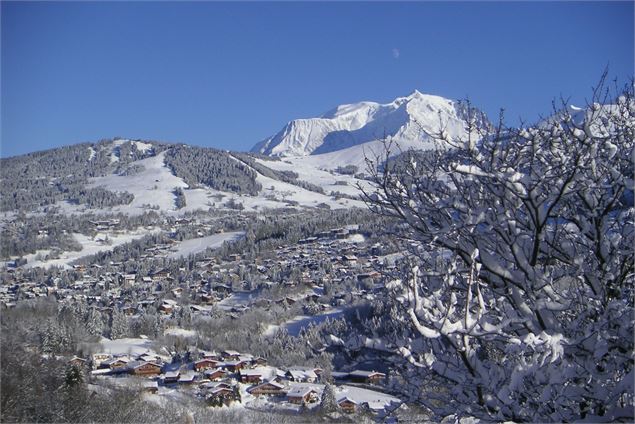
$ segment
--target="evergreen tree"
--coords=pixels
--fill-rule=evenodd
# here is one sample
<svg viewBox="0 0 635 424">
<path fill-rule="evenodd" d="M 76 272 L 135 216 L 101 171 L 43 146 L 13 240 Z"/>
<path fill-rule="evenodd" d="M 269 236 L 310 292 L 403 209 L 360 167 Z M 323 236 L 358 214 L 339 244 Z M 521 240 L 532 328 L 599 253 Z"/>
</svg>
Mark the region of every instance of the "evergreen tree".
<svg viewBox="0 0 635 424">
<path fill-rule="evenodd" d="M 103 321 L 100 312 L 96 310 L 93 306 L 88 312 L 86 322 L 86 329 L 89 334 L 96 336 L 101 336 L 103 329 Z"/>
<path fill-rule="evenodd" d="M 327 382 L 322 393 L 320 404 L 321 410 L 327 413 L 335 412 L 339 408 L 335 397 L 335 393 L 333 385 Z"/>
<path fill-rule="evenodd" d="M 129 332 L 129 326 L 128 321 L 125 315 L 119 311 L 115 310 L 112 315 L 111 334 L 111 339 L 123 338 L 127 336 Z"/>
</svg>

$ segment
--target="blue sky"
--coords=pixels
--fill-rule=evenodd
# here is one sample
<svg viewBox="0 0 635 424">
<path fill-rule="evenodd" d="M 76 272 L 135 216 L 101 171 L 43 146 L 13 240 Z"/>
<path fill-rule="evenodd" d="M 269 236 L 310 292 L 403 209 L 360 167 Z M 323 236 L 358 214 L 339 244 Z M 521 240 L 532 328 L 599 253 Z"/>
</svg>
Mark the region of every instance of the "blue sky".
<svg viewBox="0 0 635 424">
<path fill-rule="evenodd" d="M 316 116 L 339 104 L 367 100 L 386 102 L 415 90 L 457 99 L 468 97 L 493 119 L 503 106 L 512 124 L 520 116 L 531 122 L 549 111 L 552 98 L 569 95 L 574 103 L 582 104 L 607 64 L 611 75 L 623 83 L 633 75 L 633 2 L 476 2 L 344 3 L 98 2 L 1 2 L 1 152 L 3 157 L 69 144 L 117 136 L 187 143 L 243 151 L 276 132 L 290 119 Z"/>
</svg>

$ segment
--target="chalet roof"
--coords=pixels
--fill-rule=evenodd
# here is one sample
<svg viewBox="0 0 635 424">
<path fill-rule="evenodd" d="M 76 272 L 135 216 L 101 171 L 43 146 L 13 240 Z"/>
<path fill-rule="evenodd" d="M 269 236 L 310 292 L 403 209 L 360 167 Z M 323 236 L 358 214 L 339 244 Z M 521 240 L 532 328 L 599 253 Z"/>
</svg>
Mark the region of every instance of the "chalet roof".
<svg viewBox="0 0 635 424">
<path fill-rule="evenodd" d="M 312 392 L 317 393 L 317 392 L 313 387 L 294 386 L 287 392 L 287 396 L 290 397 L 303 397 L 307 395 Z"/>
<path fill-rule="evenodd" d="M 191 373 L 187 373 L 185 374 L 181 374 L 178 381 L 181 382 L 191 382 L 194 380 L 195 376 L 195 374 Z"/>
<path fill-rule="evenodd" d="M 248 376 L 261 376 L 263 375 L 263 371 L 260 369 L 241 369 L 239 372 L 239 373 L 242 377 L 243 375 Z"/>
<path fill-rule="evenodd" d="M 340 404 L 344 402 L 349 402 L 355 404 L 357 404 L 357 402 L 349 397 L 347 396 L 345 396 L 337 401 L 338 404 Z"/>
<path fill-rule="evenodd" d="M 314 379 L 318 377 L 314 370 L 310 369 L 300 369 L 294 368 L 296 369 L 291 369 L 287 371 L 288 375 L 289 373 L 293 379 Z"/>
<path fill-rule="evenodd" d="M 211 389 L 209 393 L 213 395 L 219 393 L 229 391 L 231 392 L 233 390 L 229 387 L 217 387 L 212 389 Z"/>
<path fill-rule="evenodd" d="M 102 364 L 109 365 L 119 362 L 128 363 L 130 363 L 130 359 L 126 357 L 117 357 L 109 359 L 108 359 L 102 362 Z"/>
<path fill-rule="evenodd" d="M 165 378 L 178 378 L 180 375 L 180 371 L 178 370 L 174 371 L 169 371 L 165 373 Z"/>
<path fill-rule="evenodd" d="M 205 376 L 206 375 L 210 375 L 219 372 L 223 373 L 227 373 L 227 371 L 222 369 L 223 368 L 217 368 L 213 369 L 209 369 L 204 371 Z"/>
<path fill-rule="evenodd" d="M 268 386 L 273 386 L 273 387 L 281 390 L 285 388 L 286 387 L 282 384 L 272 380 L 273 381 L 268 381 L 257 385 L 250 388 L 249 390 L 253 390 L 261 387 Z"/>
<path fill-rule="evenodd" d="M 240 360 L 236 360 L 238 361 L 227 361 L 220 364 L 222 366 L 236 366 L 244 363 L 244 361 Z"/>
<path fill-rule="evenodd" d="M 160 365 L 157 364 L 153 362 L 141 361 L 131 361 L 133 362 L 128 363 L 128 369 L 136 369 L 140 367 L 145 365 L 149 365 L 154 366 L 160 368 Z"/>
<path fill-rule="evenodd" d="M 213 362 L 217 363 L 221 362 L 217 360 L 212 358 L 206 357 L 203 358 L 199 360 L 195 361 L 195 364 L 199 364 L 207 362 Z"/>
<path fill-rule="evenodd" d="M 349 375 L 353 377 L 362 377 L 366 378 L 377 375 L 386 375 L 383 373 L 375 371 L 356 370 L 349 373 Z"/>
</svg>

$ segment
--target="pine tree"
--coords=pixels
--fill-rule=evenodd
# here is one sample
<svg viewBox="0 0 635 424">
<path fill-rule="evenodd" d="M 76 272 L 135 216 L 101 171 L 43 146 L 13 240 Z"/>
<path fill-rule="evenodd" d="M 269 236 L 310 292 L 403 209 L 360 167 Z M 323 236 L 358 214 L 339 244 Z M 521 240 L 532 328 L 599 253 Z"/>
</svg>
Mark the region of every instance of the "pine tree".
<svg viewBox="0 0 635 424">
<path fill-rule="evenodd" d="M 84 379 L 81 369 L 73 365 L 71 365 L 66 369 L 64 381 L 67 388 L 71 388 L 76 387 L 83 383 Z"/>
<path fill-rule="evenodd" d="M 332 384 L 326 383 L 321 397 L 320 408 L 323 412 L 329 413 L 337 411 L 338 406 L 336 401 L 334 388 Z"/>
<path fill-rule="evenodd" d="M 96 336 L 101 336 L 103 329 L 103 323 L 101 315 L 94 307 L 88 311 L 86 323 L 86 329 L 89 334 Z"/>
<path fill-rule="evenodd" d="M 129 328 L 128 321 L 124 314 L 116 310 L 115 309 L 112 316 L 111 335 L 111 339 L 123 338 L 127 336 L 129 332 Z"/>
</svg>

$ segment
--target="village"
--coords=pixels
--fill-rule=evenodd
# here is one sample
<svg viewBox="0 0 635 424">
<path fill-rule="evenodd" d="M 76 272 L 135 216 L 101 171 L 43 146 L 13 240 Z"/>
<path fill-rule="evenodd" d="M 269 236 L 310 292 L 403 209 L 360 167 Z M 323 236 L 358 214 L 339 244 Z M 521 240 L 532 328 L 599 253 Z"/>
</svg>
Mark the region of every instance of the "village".
<svg viewBox="0 0 635 424">
<path fill-rule="evenodd" d="M 281 329 L 294 336 L 326 317 L 338 316 L 347 306 L 372 299 L 381 288 L 383 273 L 393 269 L 388 246 L 376 238 L 368 239 L 357 224 L 322 231 L 291 244 L 282 244 L 267 252 L 262 253 L 254 260 L 230 249 L 222 255 L 212 249 L 199 249 L 186 257 L 178 246 L 198 239 L 179 241 L 168 238 L 162 242 L 144 248 L 135 259 L 102 263 L 80 261 L 56 273 L 57 277 L 31 281 L 26 276 L 30 270 L 10 266 L 6 268 L 0 290 L 0 302 L 3 308 L 12 308 L 21 300 L 48 298 L 62 304 L 84 304 L 113 319 L 122 315 L 133 321 L 151 312 L 160 317 L 165 335 L 187 315 L 189 319 L 214 319 L 219 313 L 237 321 L 243 314 L 257 310 L 283 310 L 282 322 L 263 323 L 265 336 Z M 379 417 L 397 408 L 402 401 L 384 392 L 387 373 L 370 368 L 345 367 L 346 371 L 329 370 L 303 365 L 271 366 L 266 358 L 232 350 L 209 351 L 190 345 L 178 352 L 165 348 L 158 354 L 146 334 L 126 334 L 125 338 L 101 339 L 106 344 L 119 343 L 120 348 L 100 350 L 100 343 L 92 349 L 92 353 L 67 359 L 94 385 L 113 384 L 137 388 L 147 396 L 172 396 L 175 391 L 200 400 L 211 407 L 246 404 L 258 409 L 279 408 L 300 412 L 305 408 L 315 408 L 323 395 L 325 384 L 332 384 L 338 409 L 346 413 L 365 411 Z M 201 240 L 210 236 L 210 226 L 186 219 L 172 223 L 173 227 L 189 226 Z M 115 220 L 94 222 L 102 232 L 118 226 Z M 172 336 L 192 334 L 192 330 L 178 329 Z M 149 265 L 131 267 L 131 262 Z M 183 345 L 189 341 L 186 337 L 178 341 Z M 246 232 L 236 232 L 238 240 Z"/>
<path fill-rule="evenodd" d="M 268 366 L 265 358 L 229 350 L 218 353 L 194 349 L 188 352 L 185 358 L 176 358 L 138 349 L 138 354 L 96 353 L 88 359 L 75 357 L 70 360 L 71 364 L 84 372 L 89 372 L 95 384 L 108 382 L 135 386 L 145 393 L 156 396 L 169 395 L 177 390 L 205 401 L 210 406 L 217 407 L 243 403 L 256 407 L 270 406 L 285 408 L 297 411 L 302 407 L 316 407 L 322 396 L 326 384 L 330 384 L 320 368 L 299 366 L 286 369 Z M 353 413 L 364 410 L 380 417 L 401 405 L 399 399 L 381 392 L 387 374 L 375 371 L 354 370 L 350 372 L 332 372 L 332 379 L 336 382 L 332 389 L 338 406 L 344 413 Z M 142 344 L 143 340 L 126 339 L 118 346 Z"/>
<path fill-rule="evenodd" d="M 84 301 L 89 305 L 95 305 L 105 313 L 117 308 L 129 316 L 141 312 L 148 306 L 154 305 L 167 316 L 184 306 L 189 308 L 191 313 L 206 315 L 214 304 L 235 313 L 248 308 L 253 304 L 261 307 L 271 303 L 292 304 L 299 300 L 314 302 L 320 310 L 326 310 L 333 306 L 349 303 L 352 297 L 367 298 L 378 288 L 382 276 L 377 269 L 390 272 L 395 266 L 386 263 L 385 258 L 380 256 L 387 248 L 380 240 L 370 245 L 358 230 L 359 226 L 349 226 L 319 233 L 312 237 L 299 240 L 297 244 L 281 246 L 253 260 L 245 260 L 240 253 L 229 254 L 226 261 L 218 256 L 203 256 L 193 262 L 193 269 L 179 268 L 153 268 L 144 275 L 140 272 L 125 272 L 125 268 L 135 267 L 141 261 L 155 262 L 174 253 L 177 242 L 173 240 L 148 247 L 135 260 L 97 264 L 74 264 L 66 273 L 68 277 L 64 284 L 61 278 L 49 278 L 38 281 L 28 280 L 22 268 L 7 265 L 0 288 L 0 305 L 12 308 L 17 300 L 53 296 L 58 301 Z M 358 287 L 350 292 L 342 291 L 330 295 L 331 304 L 320 303 L 326 285 L 335 287 L 343 282 L 352 282 Z M 283 286 L 285 295 L 275 299 L 262 298 L 259 293 L 264 289 L 271 289 L 278 285 Z M 186 293 L 188 302 L 182 301 Z M 286 273 L 288 278 L 280 277 Z"/>
</svg>

